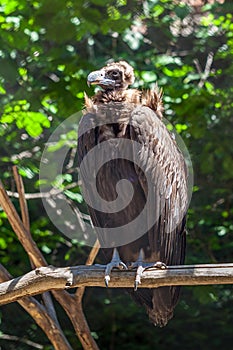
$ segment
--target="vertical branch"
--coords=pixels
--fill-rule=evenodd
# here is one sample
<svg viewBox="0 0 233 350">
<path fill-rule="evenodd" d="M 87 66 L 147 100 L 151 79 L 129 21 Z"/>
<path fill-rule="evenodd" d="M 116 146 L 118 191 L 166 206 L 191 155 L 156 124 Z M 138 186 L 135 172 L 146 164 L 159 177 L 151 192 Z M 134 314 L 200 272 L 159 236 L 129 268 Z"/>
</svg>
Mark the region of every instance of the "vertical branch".
<svg viewBox="0 0 233 350">
<path fill-rule="evenodd" d="M 38 248 L 36 244 L 32 238 L 30 232 L 24 226 L 14 206 L 10 200 L 7 194 L 1 181 L 0 182 L 0 204 L 3 209 L 7 215 L 9 223 L 10 223 L 20 242 L 24 248 L 28 255 L 30 259 L 36 267 L 42 266 L 46 266 L 47 264 L 45 259 Z"/>
<path fill-rule="evenodd" d="M 69 317 L 83 346 L 85 350 L 97 350 L 99 349 L 95 341 L 92 336 L 85 316 L 83 312 L 82 303 L 82 299 L 85 291 L 85 287 L 79 287 L 74 295 L 70 295 L 71 299 L 67 309 L 66 305 L 62 305 Z M 100 246 L 99 242 L 97 239 L 86 261 L 86 265 L 92 265 L 99 250 Z M 53 290 L 54 297 L 62 304 L 61 293 Z M 67 293 L 65 290 L 63 293 Z M 77 319 L 77 314 L 79 316 Z"/>
<path fill-rule="evenodd" d="M 25 191 L 23 181 L 18 171 L 17 166 L 13 166 L 13 173 L 16 185 L 17 191 L 19 195 L 19 200 L 21 212 L 22 220 L 24 226 L 29 233 L 30 231 L 30 221 L 28 208 L 27 201 L 25 197 Z M 46 292 L 42 294 L 42 298 L 44 302 L 44 304 L 49 314 L 54 320 L 58 325 L 58 321 L 56 313 L 51 296 L 49 292 Z M 30 259 L 32 267 L 33 268 L 37 267 L 32 263 L 34 262 Z"/>
<path fill-rule="evenodd" d="M 30 231 L 30 222 L 28 209 L 27 202 L 25 196 L 24 183 L 23 185 L 22 177 L 19 175 L 18 170 L 16 166 L 13 166 L 12 168 L 18 194 L 19 194 L 19 200 L 21 212 L 22 220 L 23 223 L 25 228 L 29 231 Z"/>
<path fill-rule="evenodd" d="M 98 240 L 99 239 L 97 239 L 88 257 L 86 261 L 86 265 L 92 265 L 97 255 L 100 248 L 100 244 Z"/>
<path fill-rule="evenodd" d="M 83 312 L 82 305 L 81 303 L 77 303 L 77 299 L 67 292 L 65 291 L 59 291 L 53 290 L 52 292 L 57 301 L 61 304 L 71 321 L 78 337 L 82 345 L 84 350 L 99 350 L 99 348 L 92 336 L 85 316 Z"/>
<path fill-rule="evenodd" d="M 92 265 L 98 253 L 100 246 L 98 239 L 97 239 L 86 261 L 86 265 Z M 74 296 L 76 298 L 78 303 L 81 303 L 82 301 L 83 296 L 85 291 L 85 287 L 79 287 L 76 292 Z"/>
</svg>

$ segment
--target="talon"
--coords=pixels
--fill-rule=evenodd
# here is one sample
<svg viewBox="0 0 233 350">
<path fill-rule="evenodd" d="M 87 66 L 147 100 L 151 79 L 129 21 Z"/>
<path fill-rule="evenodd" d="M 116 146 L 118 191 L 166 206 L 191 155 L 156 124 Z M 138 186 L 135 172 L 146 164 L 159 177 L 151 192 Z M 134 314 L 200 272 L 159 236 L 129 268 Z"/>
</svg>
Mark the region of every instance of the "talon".
<svg viewBox="0 0 233 350">
<path fill-rule="evenodd" d="M 135 280 L 134 287 L 134 291 L 137 291 L 138 285 L 141 284 L 141 278 L 142 274 L 145 269 L 146 268 L 142 268 L 144 267 L 140 265 L 141 266 L 138 266 Z"/>
<path fill-rule="evenodd" d="M 106 287 L 108 287 L 110 279 L 110 274 L 113 268 L 124 269 L 128 269 L 125 263 L 123 263 L 120 259 L 119 254 L 116 248 L 114 248 L 113 255 L 112 259 L 110 263 L 106 265 L 105 274 L 104 280 L 105 282 Z"/>
<path fill-rule="evenodd" d="M 161 269 L 166 269 L 167 267 L 168 266 L 164 263 L 160 262 L 158 262 L 158 267 L 156 263 L 156 267 L 160 268 Z"/>
<path fill-rule="evenodd" d="M 105 275 L 104 279 L 106 288 L 108 288 L 108 285 L 110 280 L 110 276 L 109 275 Z"/>
<path fill-rule="evenodd" d="M 146 269 L 152 269 L 150 268 L 154 269 L 152 268 L 162 269 L 166 269 L 167 267 L 168 266 L 164 263 L 160 261 L 159 261 L 155 263 L 150 266 L 146 267 Z"/>
<path fill-rule="evenodd" d="M 122 269 L 127 270 L 128 268 L 126 264 L 121 261 L 120 260 L 119 265 L 118 267 Z"/>
<path fill-rule="evenodd" d="M 137 261 L 131 264 L 130 267 L 131 269 L 136 268 L 137 268 L 137 270 L 134 285 L 134 291 L 137 291 L 138 285 L 141 284 L 141 278 L 142 274 L 145 269 L 143 266 L 144 257 L 145 257 L 143 249 L 140 249 L 139 255 Z"/>
</svg>

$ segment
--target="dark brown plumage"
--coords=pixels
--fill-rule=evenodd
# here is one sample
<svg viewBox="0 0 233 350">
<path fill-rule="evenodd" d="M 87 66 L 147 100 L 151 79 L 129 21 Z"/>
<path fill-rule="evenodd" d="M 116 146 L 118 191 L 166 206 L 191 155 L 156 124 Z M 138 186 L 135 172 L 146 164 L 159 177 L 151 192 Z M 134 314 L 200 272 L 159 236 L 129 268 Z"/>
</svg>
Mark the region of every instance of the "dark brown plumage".
<svg viewBox="0 0 233 350">
<path fill-rule="evenodd" d="M 137 260 L 140 250 L 143 249 L 146 262 L 154 262 L 161 261 L 168 265 L 178 265 L 184 263 L 185 251 L 185 221 L 188 199 L 185 161 L 173 138 L 161 120 L 163 110 L 160 92 L 156 90 L 143 92 L 135 89 L 128 89 L 128 86 L 134 82 L 134 75 L 132 67 L 124 61 L 110 64 L 98 71 L 91 73 L 88 77 L 88 84 L 98 84 L 102 89 L 91 99 L 85 97 L 86 110 L 79 126 L 78 155 L 80 165 L 87 154 L 96 146 L 104 141 L 108 141 L 109 153 L 113 158 L 98 171 L 96 183 L 94 185 L 92 175 L 96 172 L 95 165 L 105 161 L 101 152 L 88 160 L 81 170 L 81 177 L 85 194 L 89 204 L 88 208 L 100 242 L 102 246 L 110 246 L 104 250 L 109 260 L 114 246 L 114 237 L 109 237 L 108 229 L 114 227 L 122 227 L 119 234 L 123 237 L 136 237 L 125 244 L 117 247 L 121 260 L 126 263 Z M 152 289 L 140 288 L 136 291 L 129 291 L 135 300 L 146 307 L 150 319 L 155 325 L 164 326 L 173 315 L 173 310 L 177 302 L 180 288 L 171 286 Z M 131 184 L 134 190 L 132 200 L 125 208 L 115 213 L 107 213 L 91 206 L 96 200 L 93 189 L 96 185 L 99 194 L 105 201 L 114 201 L 117 197 L 116 185 L 120 179 L 127 179 Z M 148 226 L 145 235 L 137 236 L 137 230 L 130 232 L 123 226 L 136 218 L 142 211 L 148 200 L 148 190 L 152 199 L 143 217 Z M 120 144 L 116 143 L 121 139 L 134 141 L 141 145 L 140 151 L 135 151 L 133 146 L 128 151 L 136 162 L 130 161 L 119 156 Z M 148 224 L 153 217 L 157 218 L 152 227 Z M 112 241 L 112 246 L 108 244 Z M 86 129 L 90 130 L 84 133 Z"/>
</svg>

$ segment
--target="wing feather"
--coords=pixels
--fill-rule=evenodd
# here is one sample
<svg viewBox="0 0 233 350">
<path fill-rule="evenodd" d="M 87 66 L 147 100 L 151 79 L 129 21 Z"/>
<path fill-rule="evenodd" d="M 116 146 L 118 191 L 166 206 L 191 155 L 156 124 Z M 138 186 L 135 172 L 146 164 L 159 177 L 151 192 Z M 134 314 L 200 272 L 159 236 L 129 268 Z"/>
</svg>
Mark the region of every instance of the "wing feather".
<svg viewBox="0 0 233 350">
<path fill-rule="evenodd" d="M 186 167 L 184 159 L 173 138 L 161 120 L 150 108 L 139 106 L 131 113 L 130 130 L 130 135 L 132 139 L 142 145 L 139 153 L 135 152 L 135 159 L 137 159 L 137 165 L 135 168 L 141 185 L 148 200 L 148 188 L 152 193 L 152 199 L 147 212 L 148 218 L 149 224 L 153 215 L 157 218 L 154 225 L 148 229 L 148 239 L 151 252 L 150 260 L 156 259 L 160 260 L 168 265 L 178 265 L 184 263 L 185 253 L 185 224 L 188 199 L 186 171 Z M 149 317 L 153 323 L 162 326 L 166 325 L 168 321 L 173 315 L 173 310 L 178 300 L 180 292 L 180 287 L 174 286 L 151 289 L 142 289 L 131 295 L 135 300 L 146 306 Z"/>
<path fill-rule="evenodd" d="M 186 165 L 182 154 L 178 148 L 172 136 L 163 123 L 149 107 L 138 107 L 132 112 L 130 124 L 131 126 L 130 133 L 132 140 L 139 142 L 142 146 L 139 153 L 134 155 L 137 160 L 137 165 L 135 168 L 139 178 L 140 183 L 146 195 L 148 191 L 148 186 L 153 191 L 154 201 L 152 208 L 148 211 L 148 215 L 153 215 L 153 210 L 158 219 L 153 227 L 149 231 L 149 241 L 151 246 L 156 254 L 159 252 L 160 260 L 169 265 L 174 265 L 183 263 L 183 259 L 185 247 L 184 241 L 184 221 L 188 205 L 187 190 Z"/>
</svg>

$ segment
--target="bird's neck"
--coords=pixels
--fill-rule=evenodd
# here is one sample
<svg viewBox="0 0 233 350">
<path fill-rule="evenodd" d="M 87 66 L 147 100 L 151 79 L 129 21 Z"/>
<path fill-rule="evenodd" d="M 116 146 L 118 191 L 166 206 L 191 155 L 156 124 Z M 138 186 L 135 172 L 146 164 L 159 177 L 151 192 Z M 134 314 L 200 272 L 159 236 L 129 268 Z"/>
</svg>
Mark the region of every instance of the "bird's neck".
<svg viewBox="0 0 233 350">
<path fill-rule="evenodd" d="M 99 104 L 104 104 L 118 102 L 122 103 L 124 102 L 136 104 L 140 103 L 140 97 L 141 93 L 138 90 L 134 89 L 130 89 L 118 88 L 120 89 L 116 89 L 100 91 L 93 97 L 93 102 Z"/>
</svg>

